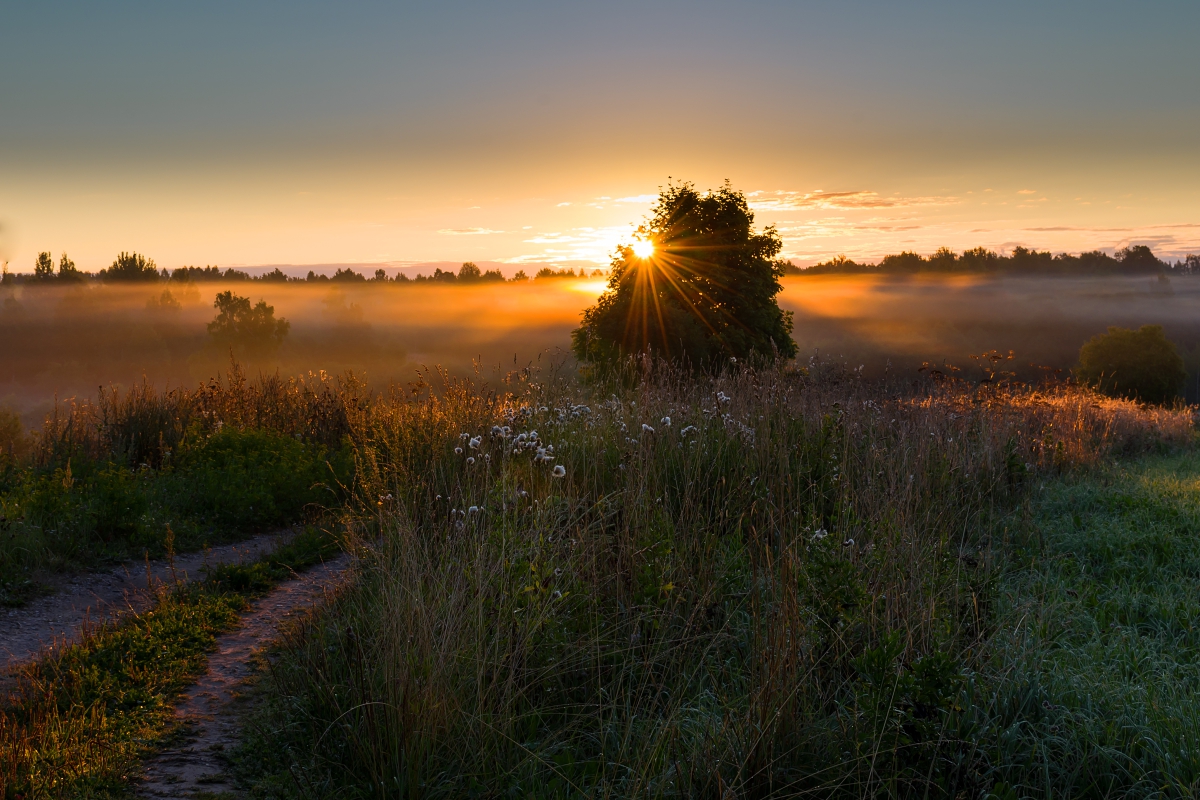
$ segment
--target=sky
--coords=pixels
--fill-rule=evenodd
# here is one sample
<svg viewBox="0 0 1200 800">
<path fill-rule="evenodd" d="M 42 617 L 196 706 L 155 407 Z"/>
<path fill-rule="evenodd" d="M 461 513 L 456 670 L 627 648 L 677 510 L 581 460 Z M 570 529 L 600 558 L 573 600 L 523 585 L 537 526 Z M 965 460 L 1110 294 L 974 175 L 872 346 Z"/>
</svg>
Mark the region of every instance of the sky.
<svg viewBox="0 0 1200 800">
<path fill-rule="evenodd" d="M 1146 244 L 1170 259 L 1200 251 L 1200 3 L 1190 2 L 708 2 L 318 3 L 299 2 L 3 2 L 0 6 L 0 261 L 28 272 L 38 251 L 68 252 L 81 269 L 99 270 L 124 249 L 144 253 L 163 265 L 347 264 L 400 266 L 437 260 L 601 266 L 648 212 L 658 188 L 675 179 L 714 189 L 727 180 L 749 196 L 759 223 L 778 226 L 786 256 L 803 266 L 841 253 L 863 261 L 901 250 L 1032 247 L 1068 252 Z"/>
</svg>

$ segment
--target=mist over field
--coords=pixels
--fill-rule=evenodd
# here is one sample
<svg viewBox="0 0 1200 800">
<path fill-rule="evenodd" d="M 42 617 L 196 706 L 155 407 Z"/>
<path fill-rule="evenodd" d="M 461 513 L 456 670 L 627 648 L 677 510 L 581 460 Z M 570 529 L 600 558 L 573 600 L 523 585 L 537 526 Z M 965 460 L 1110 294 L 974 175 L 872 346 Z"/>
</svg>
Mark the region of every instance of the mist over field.
<svg viewBox="0 0 1200 800">
<path fill-rule="evenodd" d="M 226 289 L 271 304 L 292 326 L 281 348 L 269 358 L 241 358 L 249 371 L 278 371 L 286 375 L 354 370 L 376 386 L 415 380 L 418 368 L 440 366 L 457 375 L 479 369 L 484 376 L 548 358 L 569 359 L 569 334 L 604 287 L 602 280 L 562 280 L 468 286 L 237 284 L 90 285 L 70 287 L 22 286 L 6 291 L 0 316 L 0 402 L 21 411 L 28 425 L 36 425 L 57 399 L 92 396 L 100 385 L 128 386 L 144 378 L 156 386 L 194 385 L 228 369 L 230 354 L 207 335 L 215 294 Z M 815 353 L 863 367 L 868 374 L 913 372 L 925 361 L 974 369 L 970 356 L 992 349 L 1016 352 L 1008 367 L 1029 380 L 1041 374 L 1033 365 L 1070 370 L 1084 341 L 1112 325 L 1161 324 L 1180 347 L 1190 372 L 1188 399 L 1196 400 L 1196 374 L 1200 368 L 1200 278 L 1090 277 L 1032 278 L 965 276 L 832 276 L 785 277 L 779 305 L 795 313 L 794 332 L 803 361 Z M 179 305 L 162 304 L 164 288 Z"/>
</svg>

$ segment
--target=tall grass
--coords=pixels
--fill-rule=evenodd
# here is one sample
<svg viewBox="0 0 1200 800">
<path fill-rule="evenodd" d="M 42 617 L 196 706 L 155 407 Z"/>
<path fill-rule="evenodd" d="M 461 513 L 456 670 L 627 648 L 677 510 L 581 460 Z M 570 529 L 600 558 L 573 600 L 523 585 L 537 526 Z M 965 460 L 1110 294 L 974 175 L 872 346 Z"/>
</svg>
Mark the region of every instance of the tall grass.
<svg viewBox="0 0 1200 800">
<path fill-rule="evenodd" d="M 226 377 L 195 388 L 160 392 L 146 384 L 125 392 L 102 389 L 96 399 L 58 408 L 34 436 L 8 436 L 17 444 L 0 453 L 0 605 L 19 605 L 38 593 L 51 573 L 91 567 L 109 560 L 163 555 L 168 529 L 180 550 L 190 550 L 312 518 L 323 506 L 339 506 L 354 474 L 347 443 L 352 421 L 370 407 L 365 388 L 353 375 L 334 380 L 324 373 L 290 381 L 269 374 L 251 382 L 235 363 Z"/>
<path fill-rule="evenodd" d="M 991 631 L 996 591 L 993 546 L 998 521 L 1038 476 L 1095 463 L 1109 453 L 1139 451 L 1190 437 L 1189 415 L 1102 399 L 1076 388 L 971 387 L 956 382 L 887 388 L 837 368 L 763 369 L 735 366 L 718 376 L 699 379 L 647 362 L 634 380 L 584 389 L 518 372 L 496 390 L 450 381 L 437 393 L 376 403 L 350 423 L 358 472 L 360 574 L 351 588 L 289 637 L 268 676 L 266 697 L 247 747 L 260 792 L 285 796 L 761 797 L 805 795 L 970 796 L 989 786 L 976 747 L 987 710 L 978 698 L 978 656 Z"/>
</svg>

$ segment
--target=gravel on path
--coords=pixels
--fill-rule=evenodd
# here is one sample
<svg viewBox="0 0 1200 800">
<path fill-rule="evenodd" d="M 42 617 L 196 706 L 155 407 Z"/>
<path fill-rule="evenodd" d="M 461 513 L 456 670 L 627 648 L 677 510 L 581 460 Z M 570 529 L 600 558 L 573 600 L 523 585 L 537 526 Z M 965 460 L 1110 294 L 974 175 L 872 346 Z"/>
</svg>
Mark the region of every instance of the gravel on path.
<svg viewBox="0 0 1200 800">
<path fill-rule="evenodd" d="M 115 569 L 76 576 L 64 582 L 54 594 L 32 600 L 21 608 L 0 612 L 0 690 L 7 683 L 14 668 L 35 657 L 78 642 L 86 625 L 115 619 L 127 613 L 136 613 L 147 608 L 154 598 L 153 587 L 177 578 L 181 581 L 199 578 L 202 566 L 253 561 L 270 552 L 293 535 L 293 531 L 287 530 L 252 537 L 242 542 L 175 556 L 173 578 L 171 565 L 166 561 L 130 562 Z"/>
</svg>

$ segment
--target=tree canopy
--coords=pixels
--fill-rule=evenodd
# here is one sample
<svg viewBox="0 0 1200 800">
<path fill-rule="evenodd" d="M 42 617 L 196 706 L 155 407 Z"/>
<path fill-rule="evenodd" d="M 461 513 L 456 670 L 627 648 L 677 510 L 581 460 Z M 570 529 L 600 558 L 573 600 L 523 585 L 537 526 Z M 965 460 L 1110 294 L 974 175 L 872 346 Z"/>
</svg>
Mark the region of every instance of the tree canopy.
<svg viewBox="0 0 1200 800">
<path fill-rule="evenodd" d="M 1186 379 L 1183 359 L 1158 325 L 1145 325 L 1135 331 L 1118 327 L 1110 327 L 1107 333 L 1095 336 L 1082 346 L 1076 375 L 1079 380 L 1111 396 L 1124 397 L 1150 403 L 1165 403 L 1174 398 Z"/>
<path fill-rule="evenodd" d="M 278 347 L 290 330 L 290 322 L 285 318 L 275 319 L 274 307 L 261 300 L 253 306 L 248 298 L 235 295 L 230 289 L 216 295 L 213 306 L 219 313 L 206 328 L 217 344 L 240 348 L 245 355 L 253 356 L 266 354 Z"/>
<path fill-rule="evenodd" d="M 160 276 L 154 261 L 136 253 L 121 252 L 109 268 L 101 271 L 101 276 L 105 281 L 120 282 L 147 282 L 159 280 Z"/>
<path fill-rule="evenodd" d="M 701 368 L 732 358 L 752 355 L 794 357 L 797 347 L 791 338 L 792 314 L 781 310 L 776 300 L 786 263 L 776 259 L 783 245 L 773 226 L 755 233 L 753 214 L 744 195 L 726 183 L 721 189 L 701 195 L 689 182 L 663 188 L 648 220 L 635 233 L 640 242 L 653 244 L 653 252 L 642 257 L 630 246 L 619 247 L 613 258 L 607 288 L 595 305 L 584 312 L 581 326 L 572 333 L 573 350 L 581 360 L 607 363 L 626 355 L 651 352 Z"/>
</svg>

